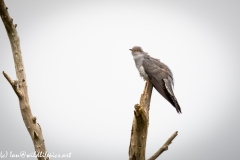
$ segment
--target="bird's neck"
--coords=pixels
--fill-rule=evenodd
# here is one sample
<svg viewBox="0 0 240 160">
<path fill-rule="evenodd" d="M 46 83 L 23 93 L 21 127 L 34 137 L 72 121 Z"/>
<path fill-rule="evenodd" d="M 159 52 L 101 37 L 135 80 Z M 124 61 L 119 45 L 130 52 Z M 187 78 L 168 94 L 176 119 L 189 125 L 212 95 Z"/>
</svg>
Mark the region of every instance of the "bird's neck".
<svg viewBox="0 0 240 160">
<path fill-rule="evenodd" d="M 136 67 L 139 69 L 142 65 L 144 57 L 144 54 L 136 54 L 132 56 L 134 57 L 133 58 L 135 62 Z"/>
</svg>

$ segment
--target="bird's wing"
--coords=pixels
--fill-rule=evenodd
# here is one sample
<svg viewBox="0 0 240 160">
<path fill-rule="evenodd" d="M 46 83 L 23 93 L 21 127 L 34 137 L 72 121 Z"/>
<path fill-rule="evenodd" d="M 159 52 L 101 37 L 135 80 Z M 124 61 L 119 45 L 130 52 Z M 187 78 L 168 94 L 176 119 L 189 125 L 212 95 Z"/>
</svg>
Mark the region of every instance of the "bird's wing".
<svg viewBox="0 0 240 160">
<path fill-rule="evenodd" d="M 147 56 L 146 56 L 143 61 L 143 65 L 144 69 L 148 76 L 149 80 L 153 85 L 158 92 L 168 101 L 175 107 L 178 113 L 180 112 L 181 114 L 181 110 L 176 98 L 175 97 L 175 96 L 172 89 L 172 83 L 170 79 L 169 78 L 169 73 L 163 68 L 159 67 L 162 65 L 157 65 L 151 57 Z M 160 61 L 159 63 L 161 63 Z"/>
<path fill-rule="evenodd" d="M 172 86 L 174 86 L 174 80 L 172 72 L 168 66 L 161 62 L 160 61 L 159 59 L 156 59 L 149 56 L 149 57 L 153 62 L 155 64 L 159 67 L 160 67 L 161 71 L 162 71 L 168 74 L 168 78 L 170 81 Z"/>
</svg>

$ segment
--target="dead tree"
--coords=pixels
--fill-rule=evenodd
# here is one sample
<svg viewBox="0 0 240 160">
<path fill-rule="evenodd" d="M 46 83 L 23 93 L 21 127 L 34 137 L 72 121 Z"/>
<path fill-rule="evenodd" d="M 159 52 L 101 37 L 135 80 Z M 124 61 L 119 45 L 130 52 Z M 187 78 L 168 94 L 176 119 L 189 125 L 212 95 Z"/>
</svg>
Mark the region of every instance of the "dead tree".
<svg viewBox="0 0 240 160">
<path fill-rule="evenodd" d="M 3 71 L 4 76 L 10 84 L 18 97 L 20 106 L 20 110 L 26 127 L 32 139 L 35 149 L 36 155 L 38 156 L 38 160 L 48 160 L 49 158 L 47 154 L 47 151 L 45 146 L 41 128 L 39 124 L 36 121 L 36 117 L 32 115 L 31 109 L 30 107 L 28 95 L 26 78 L 25 73 L 24 66 L 22 58 L 20 46 L 20 42 L 16 28 L 18 24 L 13 24 L 13 20 L 10 16 L 8 12 L 8 9 L 5 4 L 3 0 L 0 0 L 0 15 L 6 29 L 11 45 L 13 57 L 15 65 L 16 74 L 17 76 L 17 80 L 13 80 Z"/>
<path fill-rule="evenodd" d="M 135 105 L 134 116 L 132 127 L 130 143 L 129 150 L 129 160 L 145 160 L 145 153 L 147 137 L 148 128 L 149 120 L 149 113 L 151 96 L 153 87 L 151 83 L 147 81 L 145 85 L 145 88 L 143 93 L 141 96 L 140 101 L 140 105 L 138 104 Z M 149 160 L 154 160 L 163 152 L 167 150 L 172 141 L 177 135 L 177 130 L 166 142 L 153 156 L 148 159 Z"/>
</svg>

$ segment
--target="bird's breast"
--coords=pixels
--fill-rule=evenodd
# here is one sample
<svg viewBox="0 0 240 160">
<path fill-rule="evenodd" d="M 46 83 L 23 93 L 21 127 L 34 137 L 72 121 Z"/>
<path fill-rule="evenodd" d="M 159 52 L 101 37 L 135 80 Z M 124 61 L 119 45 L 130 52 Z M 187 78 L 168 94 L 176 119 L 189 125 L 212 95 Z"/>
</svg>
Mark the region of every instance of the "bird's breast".
<svg viewBox="0 0 240 160">
<path fill-rule="evenodd" d="M 141 76 L 146 80 L 148 80 L 148 76 L 146 72 L 145 71 L 144 67 L 142 66 L 141 65 L 138 69 L 138 70 L 140 74 L 140 76 Z"/>
<path fill-rule="evenodd" d="M 148 75 L 147 75 L 143 66 L 144 55 L 142 54 L 138 54 L 133 57 L 135 62 L 136 68 L 137 68 L 139 72 L 141 77 L 143 77 L 146 81 L 148 79 Z"/>
</svg>

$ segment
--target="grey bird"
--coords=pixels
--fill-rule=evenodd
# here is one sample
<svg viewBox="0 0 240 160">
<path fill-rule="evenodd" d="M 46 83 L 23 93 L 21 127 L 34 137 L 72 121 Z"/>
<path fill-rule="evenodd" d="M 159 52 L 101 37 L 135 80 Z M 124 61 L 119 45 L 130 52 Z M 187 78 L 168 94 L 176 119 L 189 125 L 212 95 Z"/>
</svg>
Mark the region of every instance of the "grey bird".
<svg viewBox="0 0 240 160">
<path fill-rule="evenodd" d="M 173 75 L 171 71 L 168 66 L 163 63 L 158 59 L 156 59 L 152 57 L 142 50 L 142 48 L 138 46 L 134 46 L 131 50 L 136 67 L 137 68 L 139 72 L 141 77 L 143 77 L 143 79 L 152 83 L 154 88 L 169 102 L 175 107 L 178 113 L 182 113 L 181 110 L 180 106 L 173 92 L 172 88 L 174 85 L 173 79 Z"/>
</svg>

